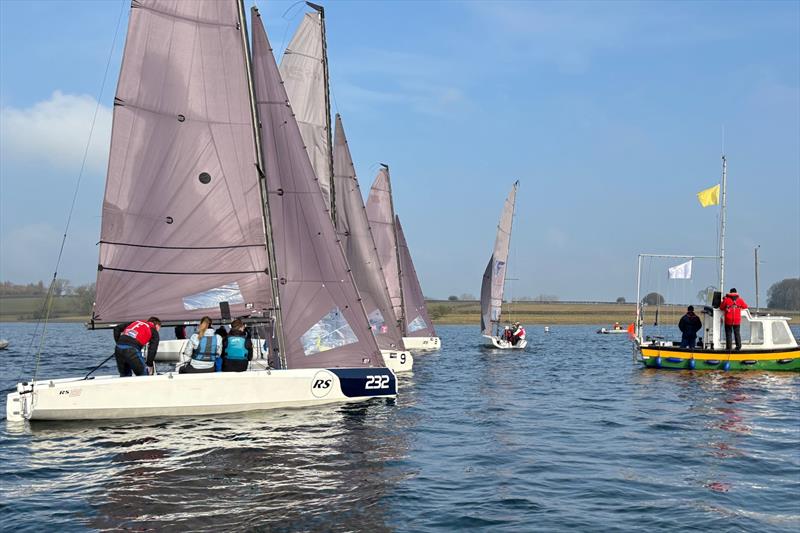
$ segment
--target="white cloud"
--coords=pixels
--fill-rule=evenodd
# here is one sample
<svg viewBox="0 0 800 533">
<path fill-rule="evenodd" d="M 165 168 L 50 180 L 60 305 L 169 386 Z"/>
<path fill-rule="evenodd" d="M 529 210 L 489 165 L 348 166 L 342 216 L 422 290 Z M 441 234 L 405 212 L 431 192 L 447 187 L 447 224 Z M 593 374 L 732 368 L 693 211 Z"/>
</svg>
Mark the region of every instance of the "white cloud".
<svg viewBox="0 0 800 533">
<path fill-rule="evenodd" d="M 67 173 L 77 174 L 83 157 L 97 103 L 94 98 L 86 95 L 69 95 L 56 90 L 48 100 L 38 102 L 27 108 L 3 107 L 0 111 L 0 153 L 5 163 L 14 163 L 39 166 L 44 164 Z M 86 172 L 97 175 L 105 175 L 111 134 L 112 110 L 108 107 L 101 105 L 97 112 L 97 117 L 86 161 Z"/>
</svg>

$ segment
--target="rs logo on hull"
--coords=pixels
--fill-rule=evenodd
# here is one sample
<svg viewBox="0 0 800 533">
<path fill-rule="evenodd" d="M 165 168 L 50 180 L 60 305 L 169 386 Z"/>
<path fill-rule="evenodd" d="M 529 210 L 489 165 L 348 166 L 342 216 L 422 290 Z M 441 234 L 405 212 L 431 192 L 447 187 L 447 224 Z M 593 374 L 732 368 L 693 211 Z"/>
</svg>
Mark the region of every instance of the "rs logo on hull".
<svg viewBox="0 0 800 533">
<path fill-rule="evenodd" d="M 328 395 L 333 388 L 334 378 L 333 374 L 325 370 L 319 370 L 314 376 L 311 382 L 311 391 L 313 396 L 317 398 L 322 398 Z"/>
</svg>

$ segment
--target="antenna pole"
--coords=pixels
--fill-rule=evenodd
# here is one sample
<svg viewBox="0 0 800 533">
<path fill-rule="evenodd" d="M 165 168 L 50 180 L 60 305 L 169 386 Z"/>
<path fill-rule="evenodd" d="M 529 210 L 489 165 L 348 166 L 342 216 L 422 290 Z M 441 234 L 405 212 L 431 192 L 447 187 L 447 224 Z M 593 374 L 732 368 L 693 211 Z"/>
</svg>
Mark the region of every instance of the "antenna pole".
<svg viewBox="0 0 800 533">
<path fill-rule="evenodd" d="M 722 159 L 721 210 L 720 225 L 720 258 L 719 291 L 724 291 L 725 257 L 725 241 L 727 190 L 727 160 L 725 155 L 723 152 Z"/>
<path fill-rule="evenodd" d="M 756 310 L 756 314 L 760 313 L 759 312 L 759 253 L 760 245 L 757 245 L 754 250 L 754 254 L 755 268 L 754 270 L 755 274 Z"/>
<path fill-rule="evenodd" d="M 259 188 L 261 197 L 262 213 L 269 267 L 270 289 L 273 309 L 275 316 L 275 330 L 278 346 L 278 352 L 281 368 L 286 368 L 285 346 L 277 273 L 277 267 L 266 181 L 261 148 L 260 122 L 257 109 L 253 78 L 253 68 L 243 0 L 238 0 L 237 4 L 246 65 L 246 72 L 255 145 L 257 170 L 259 174 Z M 257 9 L 253 6 L 251 16 L 260 16 Z"/>
<path fill-rule="evenodd" d="M 333 147 L 332 136 L 332 126 L 330 92 L 329 67 L 328 61 L 325 16 L 325 11 L 323 6 L 310 2 L 306 2 L 307 5 L 318 12 L 320 17 L 322 44 L 322 58 L 325 95 L 326 129 L 328 148 L 328 166 L 330 198 L 330 213 L 335 227 L 336 219 L 336 201 L 334 177 Z"/>
</svg>

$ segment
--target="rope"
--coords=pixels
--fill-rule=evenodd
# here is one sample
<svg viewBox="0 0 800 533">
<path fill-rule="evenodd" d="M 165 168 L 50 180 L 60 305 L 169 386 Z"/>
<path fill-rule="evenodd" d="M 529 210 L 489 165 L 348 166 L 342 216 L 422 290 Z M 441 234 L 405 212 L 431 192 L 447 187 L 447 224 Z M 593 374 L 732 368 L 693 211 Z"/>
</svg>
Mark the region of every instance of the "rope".
<svg viewBox="0 0 800 533">
<path fill-rule="evenodd" d="M 39 321 L 43 324 L 35 359 L 35 364 L 32 381 L 35 382 L 39 369 L 42 351 L 54 299 L 54 290 L 61 261 L 82 180 L 94 130 L 106 83 L 107 77 L 117 40 L 126 0 L 121 0 L 118 18 L 102 81 L 101 86 L 92 120 L 88 137 L 76 183 L 58 255 L 53 275 L 43 308 L 45 309 L 44 318 Z"/>
</svg>

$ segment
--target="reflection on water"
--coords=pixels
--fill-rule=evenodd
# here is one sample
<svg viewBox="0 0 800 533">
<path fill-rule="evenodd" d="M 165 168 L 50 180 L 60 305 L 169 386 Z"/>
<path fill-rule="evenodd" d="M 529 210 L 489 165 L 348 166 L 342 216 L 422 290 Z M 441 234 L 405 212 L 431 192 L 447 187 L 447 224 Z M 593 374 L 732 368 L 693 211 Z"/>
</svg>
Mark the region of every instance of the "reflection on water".
<svg viewBox="0 0 800 533">
<path fill-rule="evenodd" d="M 508 352 L 483 349 L 477 328 L 441 327 L 444 350 L 415 357 L 415 373 L 399 377 L 400 395 L 397 400 L 226 416 L 0 426 L 0 528 L 99 529 L 374 531 L 530 530 L 691 529 L 782 531 L 800 528 L 796 498 L 800 490 L 800 378 L 797 374 L 668 371 L 648 370 L 632 365 L 627 340 L 594 334 L 595 327 L 560 327 L 548 334 L 531 330 L 529 350 Z M 57 325 L 40 373 L 45 377 L 84 373 L 108 355 L 110 332 L 89 333 L 74 325 Z M 18 346 L 3 355 L 0 385 L 10 387 L 21 369 L 29 369 L 30 356 Z M 26 339 L 32 326 L 1 324 L 1 337 Z"/>
</svg>

